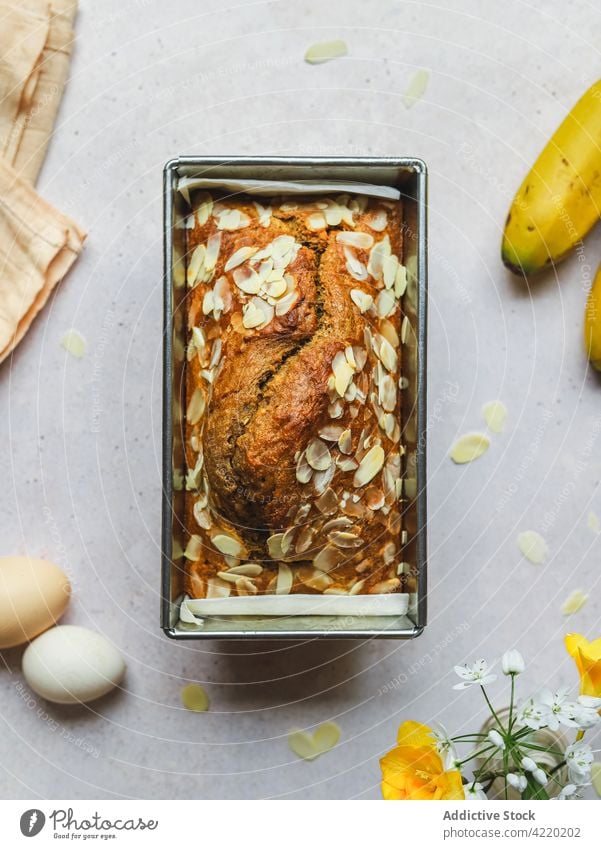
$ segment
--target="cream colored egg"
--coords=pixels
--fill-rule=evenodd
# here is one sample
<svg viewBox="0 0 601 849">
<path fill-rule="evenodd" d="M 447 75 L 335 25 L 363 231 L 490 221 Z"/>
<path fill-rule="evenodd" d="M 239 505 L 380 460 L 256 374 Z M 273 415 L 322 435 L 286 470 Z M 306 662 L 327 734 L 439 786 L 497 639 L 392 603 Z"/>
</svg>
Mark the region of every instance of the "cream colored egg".
<svg viewBox="0 0 601 849">
<path fill-rule="evenodd" d="M 120 682 L 125 672 L 125 663 L 120 653 L 103 635 L 83 627 L 66 625 L 54 627 L 33 641 L 23 655 L 22 669 L 25 679 L 34 692 L 52 702 L 67 704 L 92 701 L 106 694 Z"/>
<path fill-rule="evenodd" d="M 0 649 L 12 647 L 29 641 L 57 622 L 62 615 L 69 601 L 71 588 L 68 579 L 59 567 L 45 560 L 23 556 L 0 556 Z"/>
</svg>

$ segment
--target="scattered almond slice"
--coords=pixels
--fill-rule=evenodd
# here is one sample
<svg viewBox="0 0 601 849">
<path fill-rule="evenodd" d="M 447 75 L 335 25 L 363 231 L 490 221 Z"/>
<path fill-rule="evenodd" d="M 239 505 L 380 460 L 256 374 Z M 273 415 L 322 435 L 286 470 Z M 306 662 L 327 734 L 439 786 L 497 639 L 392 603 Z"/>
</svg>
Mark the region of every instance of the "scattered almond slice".
<svg viewBox="0 0 601 849">
<path fill-rule="evenodd" d="M 426 90 L 429 80 L 429 71 L 420 68 L 412 77 L 406 89 L 402 99 L 405 107 L 409 109 L 422 97 Z"/>
<path fill-rule="evenodd" d="M 495 433 L 500 433 L 503 431 L 507 415 L 507 410 L 505 406 L 502 402 L 497 400 L 486 403 L 482 409 L 484 419 L 489 429 Z"/>
<path fill-rule="evenodd" d="M 601 533 L 601 524 L 598 516 L 594 511 L 590 511 L 588 515 L 588 527 L 591 531 L 597 535 Z"/>
<path fill-rule="evenodd" d="M 203 712 L 208 710 L 209 706 L 209 697 L 203 687 L 195 683 L 190 683 L 183 687 L 180 694 L 181 701 L 185 708 L 194 712 Z"/>
<path fill-rule="evenodd" d="M 312 45 L 305 51 L 304 60 L 309 64 L 320 64 L 338 58 L 342 57 L 348 54 L 348 49 L 346 43 L 342 40 L 334 40 L 327 42 L 319 42 Z"/>
<path fill-rule="evenodd" d="M 518 535 L 517 541 L 520 551 L 525 558 L 535 565 L 539 565 L 545 561 L 548 553 L 548 547 L 543 537 L 538 532 L 530 530 L 523 532 Z"/>
<path fill-rule="evenodd" d="M 579 590 L 574 590 L 564 602 L 561 608 L 561 613 L 565 616 L 571 615 L 579 611 L 588 600 L 588 595 Z"/>
<path fill-rule="evenodd" d="M 479 433 L 471 433 L 460 437 L 452 446 L 449 457 L 457 464 L 464 464 L 477 459 L 483 455 L 488 449 L 490 445 L 490 441 L 486 435 Z"/>
<path fill-rule="evenodd" d="M 333 722 L 326 722 L 319 726 L 313 733 L 313 740 L 319 754 L 323 754 L 336 746 L 340 739 L 341 735 L 341 730 L 337 723 Z"/>
<path fill-rule="evenodd" d="M 76 329 L 69 329 L 63 336 L 59 342 L 66 351 L 76 358 L 83 358 L 85 354 L 86 344 L 82 335 Z"/>
<path fill-rule="evenodd" d="M 341 734 L 341 729 L 335 722 L 326 722 L 321 725 L 312 733 L 304 731 L 296 731 L 291 733 L 288 737 L 288 742 L 291 749 L 297 756 L 305 760 L 310 761 L 334 748 L 338 744 Z"/>
<path fill-rule="evenodd" d="M 303 760 L 311 761 L 316 758 L 319 754 L 312 735 L 306 732 L 300 731 L 295 731 L 288 735 L 288 744 L 293 753 Z"/>
</svg>

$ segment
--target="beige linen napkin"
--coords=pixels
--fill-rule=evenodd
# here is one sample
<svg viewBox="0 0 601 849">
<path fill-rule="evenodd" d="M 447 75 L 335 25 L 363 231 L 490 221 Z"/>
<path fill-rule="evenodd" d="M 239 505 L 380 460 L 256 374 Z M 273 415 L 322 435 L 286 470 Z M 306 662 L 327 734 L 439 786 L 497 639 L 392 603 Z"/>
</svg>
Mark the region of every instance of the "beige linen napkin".
<svg viewBox="0 0 601 849">
<path fill-rule="evenodd" d="M 26 181 L 7 163 L 0 159 L 0 363 L 10 353 L 22 338 L 36 315 L 46 302 L 56 284 L 65 274 L 80 253 L 86 235 L 76 223 L 44 201 Z"/>
<path fill-rule="evenodd" d="M 0 363 L 10 353 L 22 338 L 36 315 L 46 302 L 56 284 L 65 274 L 81 251 L 85 234 L 78 225 L 42 199 L 31 185 L 37 178 L 51 134 L 66 79 L 73 34 L 71 26 L 77 6 L 73 0 L 0 0 Z"/>
<path fill-rule="evenodd" d="M 52 131 L 66 80 L 73 37 L 72 25 L 77 6 L 74 0 L 16 0 L 12 3 L 0 0 L 0 154 L 24 177 L 34 183 L 38 176 Z"/>
</svg>

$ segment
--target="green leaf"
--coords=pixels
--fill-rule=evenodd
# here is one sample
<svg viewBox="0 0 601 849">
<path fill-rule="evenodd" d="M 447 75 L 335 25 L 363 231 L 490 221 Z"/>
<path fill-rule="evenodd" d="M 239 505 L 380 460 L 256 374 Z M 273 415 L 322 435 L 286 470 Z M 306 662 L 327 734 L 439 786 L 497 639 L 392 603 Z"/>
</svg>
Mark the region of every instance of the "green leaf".
<svg viewBox="0 0 601 849">
<path fill-rule="evenodd" d="M 549 800 L 550 797 L 546 791 L 544 786 L 535 781 L 532 777 L 528 776 L 527 781 L 528 781 L 526 789 L 522 792 L 522 799 L 527 800 L 537 799 L 540 800 Z"/>
</svg>

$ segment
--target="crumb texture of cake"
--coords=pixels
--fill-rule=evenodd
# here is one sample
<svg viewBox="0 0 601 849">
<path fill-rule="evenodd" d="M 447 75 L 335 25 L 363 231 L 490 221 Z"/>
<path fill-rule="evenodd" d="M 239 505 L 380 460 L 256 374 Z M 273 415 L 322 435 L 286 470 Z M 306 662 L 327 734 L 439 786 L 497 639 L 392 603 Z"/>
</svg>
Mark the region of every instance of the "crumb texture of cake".
<svg viewBox="0 0 601 849">
<path fill-rule="evenodd" d="M 180 223 L 186 229 L 187 337 L 185 442 L 186 450 L 186 592 L 196 598 L 298 593 L 359 594 L 402 592 L 403 494 L 400 399 L 402 342 L 407 329 L 401 306 L 408 279 L 402 261 L 402 203 L 356 195 L 308 196 L 271 199 L 197 192 L 191 196 L 191 214 Z"/>
</svg>

